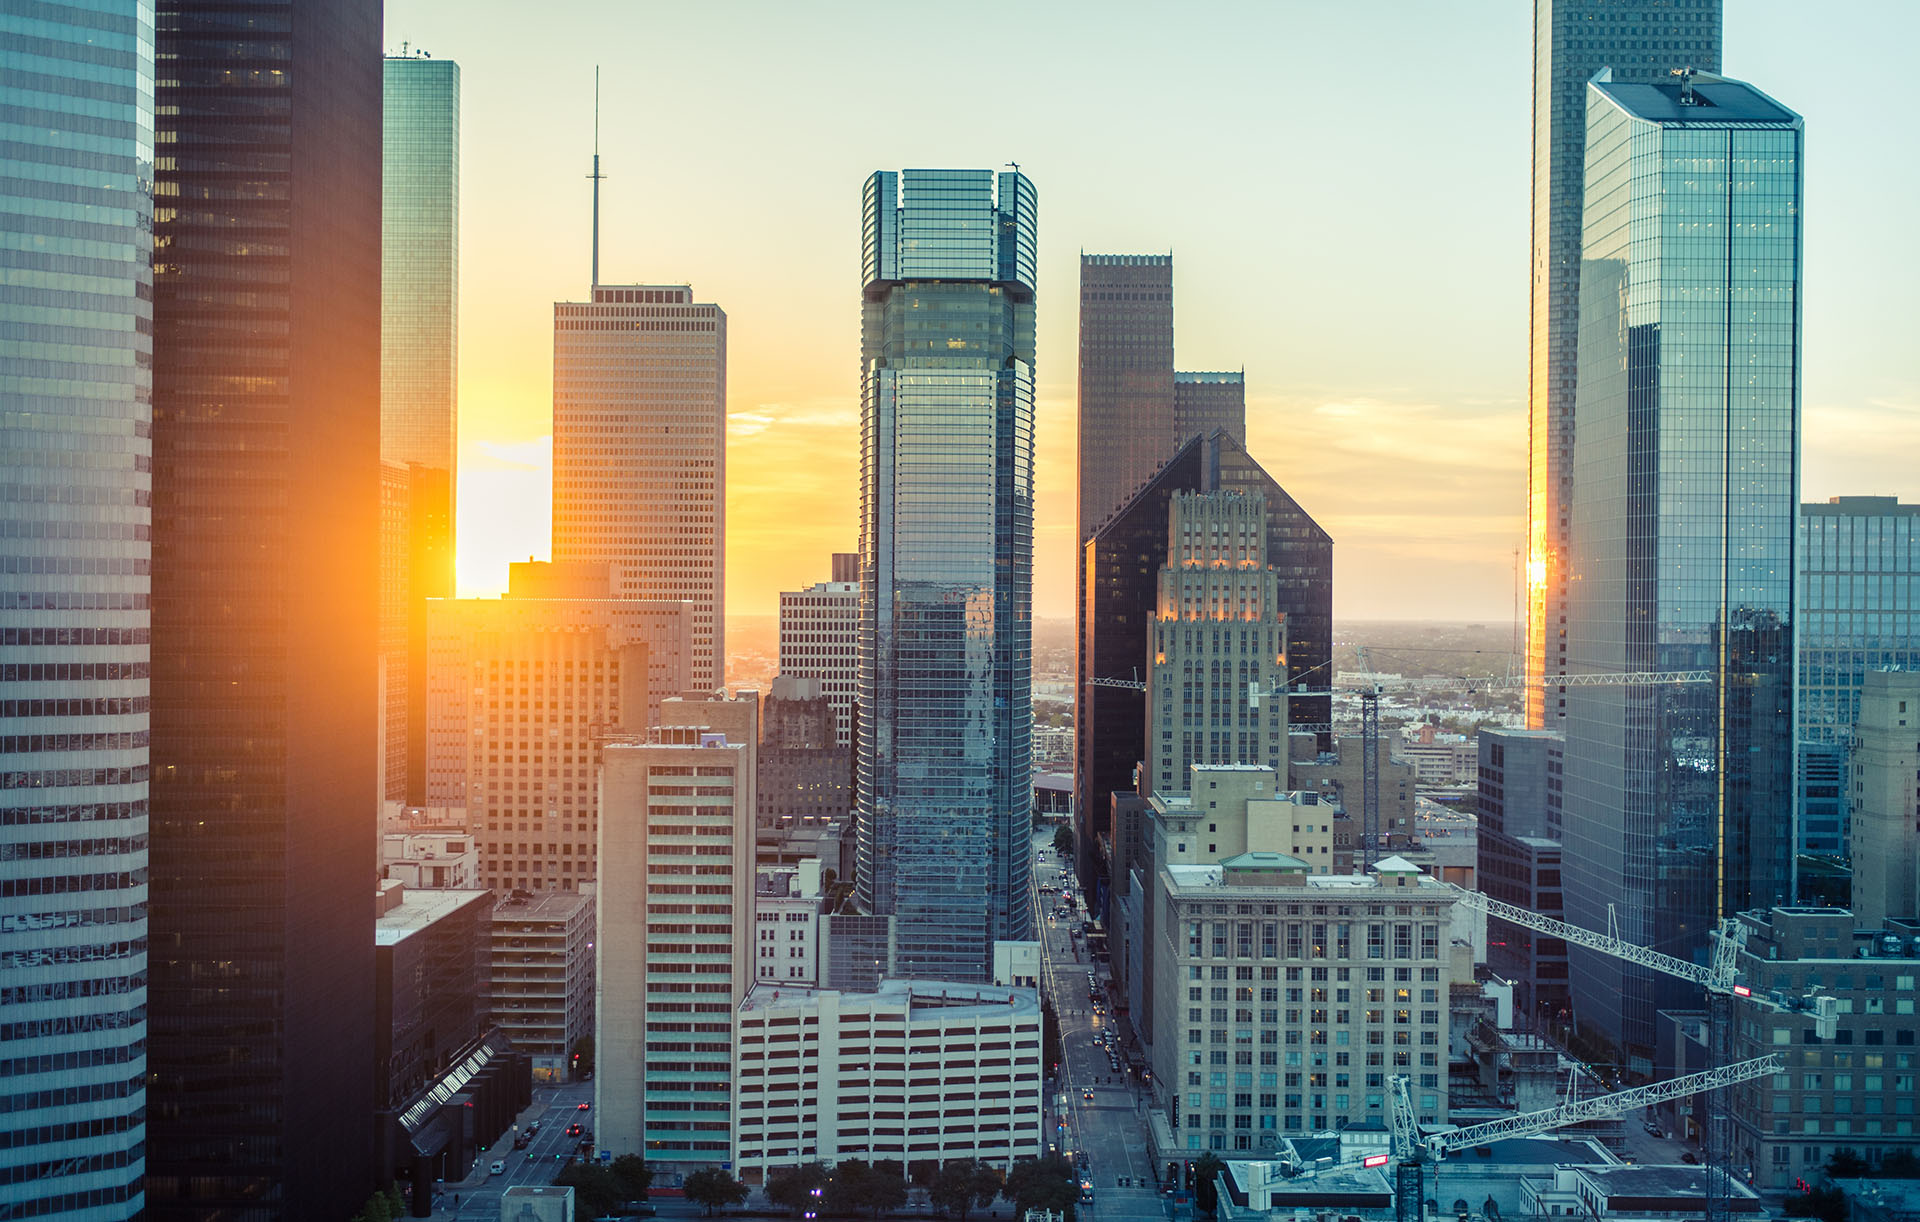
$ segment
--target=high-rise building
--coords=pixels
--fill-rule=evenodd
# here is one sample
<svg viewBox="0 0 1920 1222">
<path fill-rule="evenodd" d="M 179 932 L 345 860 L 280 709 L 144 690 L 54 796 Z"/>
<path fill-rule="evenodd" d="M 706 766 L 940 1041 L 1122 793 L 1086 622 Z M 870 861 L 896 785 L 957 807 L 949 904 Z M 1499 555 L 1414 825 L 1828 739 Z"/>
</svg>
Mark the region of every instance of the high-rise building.
<svg viewBox="0 0 1920 1222">
<path fill-rule="evenodd" d="M 751 696 L 735 701 L 689 702 L 675 726 L 661 726 L 644 741 L 610 744 L 604 752 L 600 854 L 605 877 L 597 942 L 596 1134 L 604 1148 L 643 1152 L 650 1165 L 683 1171 L 727 1160 L 733 1123 L 728 1108 L 733 1076 L 732 1015 L 754 980 L 755 737 L 721 728 L 754 722 Z"/>
<path fill-rule="evenodd" d="M 382 662 L 388 707 L 404 715 L 404 726 L 387 728 L 388 741 L 404 743 L 405 767 L 397 776 L 389 769 L 384 797 L 424 802 L 426 702 L 426 600 L 454 596 L 455 500 L 457 469 L 457 323 L 459 251 L 459 65 L 417 52 L 383 60 L 381 335 L 381 460 L 405 468 L 409 496 L 406 535 L 382 547 L 404 547 L 397 563 L 383 565 L 383 585 L 391 570 L 403 580 L 404 652 L 396 654 L 387 643 L 391 633 L 383 622 Z"/>
<path fill-rule="evenodd" d="M 578 1040 L 593 1034 L 596 1009 L 596 895 L 592 888 L 576 891 L 553 891 L 541 894 L 509 893 L 492 908 L 490 953 L 493 1020 L 515 1049 L 531 1058 L 531 1077 L 540 1082 L 565 1081 Z"/>
<path fill-rule="evenodd" d="M 1098 860 L 1100 826 L 1109 818 L 1112 793 L 1134 791 L 1134 767 L 1147 758 L 1147 703 L 1140 692 L 1088 683 L 1090 679 L 1144 680 L 1151 662 L 1160 573 L 1168 558 L 1170 505 L 1177 492 L 1237 491 L 1264 503 L 1267 527 L 1266 560 L 1276 579 L 1276 610 L 1285 617 L 1287 632 L 1286 671 L 1289 681 L 1323 688 L 1331 649 L 1332 539 L 1228 432 L 1218 430 L 1189 440 L 1085 545 L 1076 703 L 1076 851 L 1080 879 L 1094 911 L 1103 912 L 1108 865 Z M 1290 696 L 1286 703 L 1290 725 L 1324 726 L 1331 720 L 1327 696 Z"/>
<path fill-rule="evenodd" d="M 836 738 L 838 746 L 851 748 L 858 669 L 859 616 L 858 554 L 834 553 L 831 581 L 817 583 L 805 590 L 779 593 L 779 673 L 798 679 L 817 679 L 836 714 Z"/>
<path fill-rule="evenodd" d="M 724 684 L 726 315 L 717 305 L 696 303 L 688 286 L 595 284 L 588 303 L 556 303 L 553 423 L 553 559 L 611 565 L 613 597 L 692 602 L 694 645 L 692 684 L 697 691 L 712 692 Z"/>
<path fill-rule="evenodd" d="M 1165 560 L 1159 572 L 1147 672 L 1146 783 L 1152 793 L 1184 787 L 1195 764 L 1260 764 L 1284 774 L 1288 756 L 1286 695 L 1274 691 L 1287 683 L 1287 619 L 1280 606 L 1279 578 L 1268 557 L 1269 537 L 1265 497 L 1240 491 L 1175 493 L 1170 500 Z M 1249 687 L 1256 687 L 1264 695 L 1250 699 Z"/>
<path fill-rule="evenodd" d="M 1173 416 L 1175 393 L 1172 274 L 1172 255 L 1081 255 L 1077 470 L 1078 539 L 1083 544 L 1109 515 L 1122 506 L 1156 472 L 1175 447 Z"/>
<path fill-rule="evenodd" d="M 1715 74 L 1720 70 L 1723 0 L 1697 0 L 1652 6 L 1632 0 L 1534 0 L 1531 304 L 1527 606 L 1527 665 L 1530 678 L 1566 673 L 1575 396 L 1580 318 L 1584 155 L 1587 135 L 1587 81 L 1605 67 L 1619 83 L 1667 81 L 1672 70 L 1689 66 Z M 1528 687 L 1528 725 L 1556 729 L 1566 710 L 1564 688 Z"/>
<path fill-rule="evenodd" d="M 763 723 L 758 755 L 758 822 L 763 829 L 845 822 L 852 809 L 852 751 L 836 743 L 834 711 L 818 679 L 801 679 L 782 674 L 775 677 L 763 706 Z"/>
<path fill-rule="evenodd" d="M 1899 503 L 1895 497 L 1849 496 L 1801 506 L 1798 564 L 1800 579 L 1799 676 L 1796 700 L 1798 734 L 1797 825 L 1801 853 L 1845 855 L 1850 834 L 1848 743 L 1860 709 L 1861 686 L 1869 672 L 1885 669 L 1920 669 L 1920 505 Z"/>
<path fill-rule="evenodd" d="M 1798 478 L 1801 118 L 1749 85 L 1703 74 L 1656 84 L 1620 83 L 1601 73 L 1589 85 L 1579 387 L 1573 489 L 1569 673 L 1706 670 L 1711 682 L 1569 687 L 1563 800 L 1568 920 L 1595 930 L 1617 926 L 1625 939 L 1686 959 L 1704 953 L 1714 922 L 1737 911 L 1792 902 L 1794 586 Z M 1634 1064 L 1651 1064 L 1655 1009 L 1684 1007 L 1688 988 L 1610 957 L 1572 948 L 1571 969 L 1577 1019 Z"/>
<path fill-rule="evenodd" d="M 1920 801 L 1916 796 L 1916 778 L 1920 778 L 1920 671 L 1880 671 L 1867 674 L 1857 695 L 1859 711 L 1852 743 L 1848 790 L 1855 811 L 1851 845 L 1854 880 L 1852 906 L 1863 928 L 1876 929 L 1889 917 L 1920 920 Z"/>
<path fill-rule="evenodd" d="M 94 0 L 74 5 L 0 7 L 0 44 L 8 49 L 0 102 L 9 124 L 0 151 L 0 232 L 6 235 L 0 282 L 0 330 L 8 339 L 0 384 L 0 522 L 9 554 L 0 581 L 0 875 L 0 960 L 9 969 L 0 1011 L 0 1150 L 0 1216 L 127 1220 L 141 1213 L 148 1033 L 149 524 L 150 519 L 154 10 L 149 0 Z"/>
<path fill-rule="evenodd" d="M 1173 429 L 1175 445 L 1184 445 L 1188 440 L 1220 429 L 1244 443 L 1246 435 L 1245 377 L 1242 371 L 1175 371 L 1173 390 Z"/>
<path fill-rule="evenodd" d="M 373 1184 L 373 941 L 368 935 L 376 864 L 377 746 L 378 469 L 380 433 L 381 7 L 377 0 L 320 0 L 246 15 L 197 0 L 165 0 L 157 7 L 156 198 L 154 225 L 153 642 L 147 1218 L 340 1219 L 361 1206 Z"/>
<path fill-rule="evenodd" d="M 990 978 L 993 943 L 1028 937 L 1031 786 L 1031 605 L 1033 530 L 1036 195 L 1025 175 L 984 170 L 908 170 L 873 173 L 864 190 L 861 619 L 858 738 L 858 901 L 869 914 L 896 917 L 900 959 L 908 975 L 973 982 Z"/>
<path fill-rule="evenodd" d="M 1484 727 L 1479 732 L 1477 875 L 1480 889 L 1491 898 L 1555 919 L 1563 919 L 1562 788 L 1565 740 L 1558 732 Z M 1496 917 L 1488 917 L 1488 966 L 1521 987 L 1515 1004 L 1524 1014 L 1552 1017 L 1568 1003 L 1567 943 Z"/>
</svg>

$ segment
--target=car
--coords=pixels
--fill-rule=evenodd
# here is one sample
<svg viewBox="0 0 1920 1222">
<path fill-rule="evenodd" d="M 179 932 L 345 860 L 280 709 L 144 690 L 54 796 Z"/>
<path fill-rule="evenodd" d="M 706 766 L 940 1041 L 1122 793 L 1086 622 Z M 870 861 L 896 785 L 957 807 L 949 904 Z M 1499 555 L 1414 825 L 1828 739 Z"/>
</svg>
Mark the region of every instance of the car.
<svg viewBox="0 0 1920 1222">
<path fill-rule="evenodd" d="M 537 1135 L 541 1127 L 541 1122 L 536 1120 L 529 1123 L 526 1131 L 532 1135 Z"/>
<path fill-rule="evenodd" d="M 573 1123 L 568 1125 L 565 1131 L 565 1135 L 569 1137 L 578 1137 L 583 1131 L 583 1126 L 578 1123 Z"/>
<path fill-rule="evenodd" d="M 1681 1155 L 1681 1162 L 1688 1164 L 1698 1164 L 1700 1160 L 1698 1156 L 1692 1151 L 1684 1151 Z"/>
<path fill-rule="evenodd" d="M 504 1174 L 505 1170 L 505 1161 L 496 1159 L 489 1164 L 488 1176 Z"/>
<path fill-rule="evenodd" d="M 578 1104 L 576 1110 L 583 1111 L 590 1110 L 591 1106 L 590 1102 L 583 1101 Z"/>
<path fill-rule="evenodd" d="M 653 1217 L 657 1215 L 657 1208 L 645 1201 L 632 1200 L 619 1203 L 614 1210 L 614 1214 L 626 1217 Z"/>
<path fill-rule="evenodd" d="M 1648 1135 L 1655 1138 L 1663 1138 L 1665 1133 L 1656 1125 L 1650 1123 L 1644 1126 Z"/>
<path fill-rule="evenodd" d="M 1083 1098 L 1088 1101 L 1091 1101 L 1094 1097 L 1093 1091 L 1090 1089 L 1083 1089 Z"/>
</svg>

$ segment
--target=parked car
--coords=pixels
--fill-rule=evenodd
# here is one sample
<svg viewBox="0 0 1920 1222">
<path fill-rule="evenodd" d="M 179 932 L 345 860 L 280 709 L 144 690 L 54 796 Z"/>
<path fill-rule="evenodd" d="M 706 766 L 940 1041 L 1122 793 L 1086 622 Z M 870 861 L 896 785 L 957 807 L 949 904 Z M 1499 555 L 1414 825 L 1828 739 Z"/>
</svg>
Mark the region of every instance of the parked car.
<svg viewBox="0 0 1920 1222">
<path fill-rule="evenodd" d="M 505 1170 L 505 1161 L 496 1159 L 489 1164 L 488 1176 L 504 1174 Z"/>
</svg>

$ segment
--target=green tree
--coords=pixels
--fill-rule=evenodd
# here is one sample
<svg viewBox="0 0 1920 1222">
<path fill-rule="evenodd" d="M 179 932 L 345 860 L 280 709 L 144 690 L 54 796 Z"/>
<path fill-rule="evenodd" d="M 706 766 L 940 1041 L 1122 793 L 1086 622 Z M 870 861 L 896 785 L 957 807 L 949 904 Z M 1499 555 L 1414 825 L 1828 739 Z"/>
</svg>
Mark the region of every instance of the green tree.
<svg viewBox="0 0 1920 1222">
<path fill-rule="evenodd" d="M 1877 1173 L 1880 1177 L 1895 1179 L 1920 1179 L 1920 1160 L 1911 1149 L 1891 1150 L 1882 1157 Z"/>
<path fill-rule="evenodd" d="M 1071 1163 L 1056 1154 L 1044 1158 L 1020 1160 L 1014 1164 L 1001 1190 L 1001 1195 L 1013 1203 L 1020 1212 L 1036 1208 L 1063 1212 L 1068 1222 L 1074 1222 L 1079 1191 L 1078 1178 Z"/>
<path fill-rule="evenodd" d="M 570 1186 L 575 1190 L 575 1217 L 595 1218 L 610 1214 L 619 1203 L 625 1199 L 623 1182 L 609 1169 L 592 1163 L 570 1162 L 560 1168 L 552 1181 L 555 1185 Z"/>
<path fill-rule="evenodd" d="M 654 1175 L 642 1156 L 630 1153 L 618 1156 L 612 1160 L 609 1169 L 624 1188 L 627 1198 L 639 1198 L 646 1195 Z"/>
<path fill-rule="evenodd" d="M 797 1215 L 812 1206 L 811 1191 L 816 1188 L 824 1188 L 828 1180 L 828 1172 L 823 1163 L 816 1162 L 796 1166 L 776 1168 L 768 1172 L 764 1187 L 765 1194 L 770 1202 Z"/>
<path fill-rule="evenodd" d="M 570 1051 L 573 1055 L 572 1072 L 581 1075 L 593 1073 L 595 1047 L 593 1035 L 581 1035 L 574 1043 Z"/>
<path fill-rule="evenodd" d="M 683 1189 L 686 1199 L 704 1207 L 709 1218 L 719 1209 L 745 1203 L 751 1193 L 746 1185 L 727 1172 L 717 1168 L 704 1168 L 688 1174 L 683 1181 Z"/>
<path fill-rule="evenodd" d="M 1049 1074 L 1057 1072 L 1064 1055 L 1059 1022 L 1051 1000 L 1043 995 L 1042 999 L 1043 1019 L 1043 1029 L 1042 1048 L 1043 1062 Z"/>
<path fill-rule="evenodd" d="M 386 1192 L 375 1192 L 355 1216 L 353 1222 L 390 1222 L 396 1215 Z"/>
<path fill-rule="evenodd" d="M 1071 857 L 1074 851 L 1074 834 L 1070 826 L 1062 825 L 1056 830 L 1053 840 L 1053 849 L 1063 858 Z"/>
<path fill-rule="evenodd" d="M 1809 1217 L 1824 1222 L 1847 1222 L 1848 1204 L 1844 1192 L 1836 1187 L 1823 1187 L 1804 1193 L 1787 1193 L 1782 1211 L 1787 1217 Z"/>
<path fill-rule="evenodd" d="M 992 1167 L 973 1159 L 952 1160 L 940 1168 L 928 1186 L 929 1198 L 933 1206 L 961 1222 L 966 1222 L 973 1210 L 990 1206 L 1002 1187 L 1001 1177 Z"/>
<path fill-rule="evenodd" d="M 385 1194 L 389 1205 L 389 1215 L 391 1219 L 399 1219 L 407 1215 L 408 1209 L 408 1202 L 406 1194 L 402 1190 L 400 1185 L 397 1181 L 389 1184 Z"/>
<path fill-rule="evenodd" d="M 1851 1147 L 1837 1147 L 1824 1167 L 1828 1176 L 1835 1178 L 1857 1178 L 1868 1174 L 1870 1169 L 1869 1164 Z"/>
<path fill-rule="evenodd" d="M 1207 1152 L 1194 1162 L 1194 1176 L 1195 1209 L 1211 1216 L 1217 1211 L 1217 1178 L 1225 1166 L 1213 1152 Z"/>
<path fill-rule="evenodd" d="M 877 1219 L 884 1210 L 900 1208 L 907 1201 L 907 1187 L 898 1163 L 894 1163 L 886 1168 L 878 1167 L 860 1159 L 847 1159 L 835 1165 L 826 1192 L 827 1207 L 834 1212 L 856 1213 L 867 1210 Z"/>
</svg>

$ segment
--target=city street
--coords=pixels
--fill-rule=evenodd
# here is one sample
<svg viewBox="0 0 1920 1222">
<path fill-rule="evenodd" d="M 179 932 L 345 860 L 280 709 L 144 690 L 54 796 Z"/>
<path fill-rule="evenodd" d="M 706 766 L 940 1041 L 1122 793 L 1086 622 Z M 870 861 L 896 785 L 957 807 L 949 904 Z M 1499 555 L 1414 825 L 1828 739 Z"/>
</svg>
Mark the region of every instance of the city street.
<svg viewBox="0 0 1920 1222">
<path fill-rule="evenodd" d="M 593 1100 L 592 1082 L 571 1082 L 558 1086 L 534 1086 L 532 1103 L 518 1116 L 517 1125 L 522 1129 L 535 1122 L 541 1126 L 525 1150 L 514 1150 L 512 1129 L 478 1159 L 465 1181 L 444 1183 L 433 1217 L 448 1219 L 463 1218 L 483 1222 L 495 1222 L 499 1216 L 501 1195 L 509 1185 L 548 1185 L 568 1154 L 577 1152 L 578 1137 L 566 1136 L 566 1126 L 578 1122 L 592 1129 L 594 1112 L 578 1110 L 578 1104 Z M 488 1167 L 495 1159 L 505 1162 L 505 1171 L 499 1175 L 488 1175 Z"/>
<path fill-rule="evenodd" d="M 1085 908 L 1076 894 L 1073 917 L 1054 918 L 1059 896 L 1040 894 L 1040 885 L 1063 886 L 1061 862 L 1051 851 L 1052 829 L 1034 837 L 1035 851 L 1048 851 L 1033 869 L 1033 900 L 1042 953 L 1042 983 L 1059 1019 L 1064 1060 L 1050 1102 L 1050 1139 L 1084 1167 L 1082 1178 L 1093 1183 L 1092 1205 L 1081 1204 L 1080 1217 L 1115 1222 L 1163 1222 L 1167 1209 L 1155 1186 L 1155 1170 L 1146 1155 L 1145 1093 L 1124 1070 L 1113 1069 L 1101 1038 L 1113 1025 L 1104 1008 L 1106 972 L 1092 966 L 1085 950 L 1077 945 L 1071 931 L 1085 916 Z M 1099 1007 L 1089 995 L 1088 972 L 1094 972 Z M 1064 1115 L 1056 1110 L 1064 1098 Z"/>
</svg>

